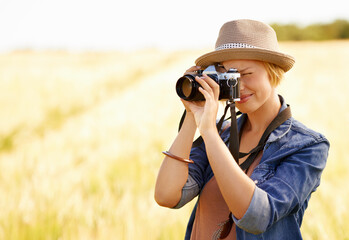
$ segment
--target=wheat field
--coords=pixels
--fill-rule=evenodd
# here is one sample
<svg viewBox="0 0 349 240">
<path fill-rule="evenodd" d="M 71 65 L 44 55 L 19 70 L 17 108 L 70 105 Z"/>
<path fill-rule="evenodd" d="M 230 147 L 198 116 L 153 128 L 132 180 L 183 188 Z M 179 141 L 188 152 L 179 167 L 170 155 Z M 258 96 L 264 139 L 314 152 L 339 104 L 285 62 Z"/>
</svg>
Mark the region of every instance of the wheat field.
<svg viewBox="0 0 349 240">
<path fill-rule="evenodd" d="M 156 175 L 163 157 L 160 151 L 167 150 L 176 133 L 178 124 L 183 108 L 174 90 L 175 82 L 198 56 L 208 51 L 207 49 L 166 52 L 154 49 L 146 49 L 133 52 L 93 52 L 37 51 L 24 50 L 0 54 L 0 239 L 137 239 L 183 239 L 186 225 L 193 203 L 179 210 L 171 210 L 157 206 L 153 198 Z M 312 128 L 325 134 L 331 143 L 330 154 L 320 187 L 313 195 L 305 215 L 302 230 L 305 239 L 349 239 L 349 218 L 348 214 L 349 190 L 346 185 L 348 178 L 349 157 L 344 151 L 349 147 L 345 137 L 349 132 L 348 94 L 349 90 L 349 75 L 346 64 L 349 53 L 349 41 L 332 41 L 328 42 L 285 42 L 281 44 L 282 50 L 294 56 L 298 62 L 288 74 L 278 90 L 291 106 L 294 117 Z"/>
</svg>

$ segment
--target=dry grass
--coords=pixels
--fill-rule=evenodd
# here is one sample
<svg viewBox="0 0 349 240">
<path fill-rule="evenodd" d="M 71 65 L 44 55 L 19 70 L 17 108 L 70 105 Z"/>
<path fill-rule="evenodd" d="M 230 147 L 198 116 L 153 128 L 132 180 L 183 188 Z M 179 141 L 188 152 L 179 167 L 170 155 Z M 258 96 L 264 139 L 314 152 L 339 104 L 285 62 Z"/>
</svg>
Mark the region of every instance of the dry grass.
<svg viewBox="0 0 349 240">
<path fill-rule="evenodd" d="M 0 118 L 0 205 L 0 239 L 182 239 L 192 204 L 179 210 L 169 210 L 157 206 L 153 199 L 153 191 L 156 174 L 162 158 L 161 151 L 167 149 L 175 134 L 182 107 L 174 91 L 175 80 L 192 64 L 194 59 L 205 51 L 165 52 L 145 50 L 140 52 L 124 53 L 117 52 L 97 53 L 42 52 L 21 51 L 0 55 Z M 349 119 L 348 108 L 349 75 L 345 66 L 349 51 L 349 42 L 284 43 L 281 48 L 297 58 L 297 65 L 287 76 L 280 90 L 290 104 L 295 117 L 327 136 L 332 144 L 328 163 L 319 190 L 313 195 L 309 209 L 306 213 L 302 229 L 305 239 L 348 239 L 349 235 L 344 228 L 349 224 L 348 211 L 349 192 L 345 185 L 349 178 L 346 170 L 349 160 L 345 153 Z"/>
<path fill-rule="evenodd" d="M 349 222 L 348 208 L 349 196 L 349 191 L 345 183 L 349 181 L 349 176 L 347 170 L 349 166 L 349 158 L 347 153 L 348 143 L 346 137 L 349 132 L 349 114 L 347 110 L 349 107 L 349 99 L 348 95 L 349 87 L 349 73 L 347 70 L 346 62 L 349 55 L 349 41 L 332 41 L 330 42 L 306 42 L 283 44 L 284 49 L 297 58 L 297 63 L 294 70 L 290 72 L 280 91 L 285 95 L 292 106 L 293 113 L 296 117 L 307 125 L 325 134 L 331 143 L 330 152 L 327 165 L 323 175 L 322 182 L 318 191 L 313 196 L 309 208 L 306 213 L 302 229 L 305 239 L 349 239 L 349 233 L 347 229 Z"/>
</svg>

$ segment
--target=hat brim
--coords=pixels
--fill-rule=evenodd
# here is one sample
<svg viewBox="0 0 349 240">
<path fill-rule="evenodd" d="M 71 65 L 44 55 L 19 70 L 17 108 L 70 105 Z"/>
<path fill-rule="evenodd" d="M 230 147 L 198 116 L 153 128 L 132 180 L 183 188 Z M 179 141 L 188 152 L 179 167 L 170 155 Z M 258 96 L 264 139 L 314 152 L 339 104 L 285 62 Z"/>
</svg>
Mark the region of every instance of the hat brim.
<svg viewBox="0 0 349 240">
<path fill-rule="evenodd" d="M 198 58 L 195 62 L 197 66 L 206 67 L 213 64 L 217 63 L 221 63 L 228 60 L 255 60 L 267 62 L 275 64 L 279 66 L 286 72 L 290 70 L 293 66 L 296 60 L 292 56 L 279 52 L 271 51 L 266 49 L 256 48 L 234 48 L 232 49 L 226 49 L 218 50 L 205 54 Z"/>
</svg>

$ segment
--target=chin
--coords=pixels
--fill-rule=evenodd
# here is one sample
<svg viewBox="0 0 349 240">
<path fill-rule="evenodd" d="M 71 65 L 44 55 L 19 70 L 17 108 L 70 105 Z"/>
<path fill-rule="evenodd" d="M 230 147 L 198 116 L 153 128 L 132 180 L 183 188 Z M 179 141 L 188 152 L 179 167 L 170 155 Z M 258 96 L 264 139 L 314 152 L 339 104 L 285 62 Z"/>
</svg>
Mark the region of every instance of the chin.
<svg viewBox="0 0 349 240">
<path fill-rule="evenodd" d="M 236 107 L 238 108 L 240 112 L 247 114 L 251 113 L 257 110 L 259 108 L 257 108 L 253 106 L 250 105 L 252 104 L 241 103 L 243 104 L 236 103 Z"/>
</svg>

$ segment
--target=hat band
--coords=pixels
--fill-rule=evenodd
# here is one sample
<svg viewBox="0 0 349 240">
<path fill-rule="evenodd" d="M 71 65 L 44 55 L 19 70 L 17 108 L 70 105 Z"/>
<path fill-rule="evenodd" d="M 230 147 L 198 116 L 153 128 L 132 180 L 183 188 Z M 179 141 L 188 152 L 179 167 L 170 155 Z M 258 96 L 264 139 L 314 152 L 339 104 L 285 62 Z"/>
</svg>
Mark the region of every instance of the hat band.
<svg viewBox="0 0 349 240">
<path fill-rule="evenodd" d="M 248 44 L 242 43 L 226 43 L 228 44 L 224 44 L 220 46 L 215 49 L 216 51 L 224 49 L 242 48 L 258 48 L 256 47 Z"/>
</svg>

